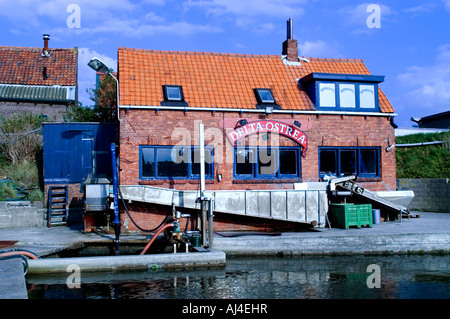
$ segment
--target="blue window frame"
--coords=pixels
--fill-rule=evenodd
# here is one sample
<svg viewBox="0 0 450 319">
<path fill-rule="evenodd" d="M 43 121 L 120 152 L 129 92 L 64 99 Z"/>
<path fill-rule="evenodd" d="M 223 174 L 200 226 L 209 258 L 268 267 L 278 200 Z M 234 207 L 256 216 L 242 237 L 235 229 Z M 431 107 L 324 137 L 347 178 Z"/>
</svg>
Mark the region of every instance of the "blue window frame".
<svg viewBox="0 0 450 319">
<path fill-rule="evenodd" d="M 376 112 L 380 111 L 378 100 L 378 84 L 366 84 L 351 82 L 321 82 L 316 82 L 315 91 L 316 89 L 316 106 L 318 110 L 357 111 Z"/>
<path fill-rule="evenodd" d="M 234 149 L 234 179 L 274 179 L 297 178 L 301 177 L 300 147 L 263 147 L 237 146 Z"/>
<path fill-rule="evenodd" d="M 354 175 L 362 177 L 380 177 L 380 148 L 362 147 L 319 147 L 319 177 L 322 178 L 325 176 L 343 176 Z"/>
<path fill-rule="evenodd" d="M 312 101 L 318 110 L 366 112 L 380 112 L 378 96 L 378 84 L 384 81 L 384 76 L 364 75 L 335 74 L 321 73 L 311 73 L 300 80 L 300 83 L 304 88 L 310 97 Z"/>
<path fill-rule="evenodd" d="M 196 146 L 156 146 L 140 145 L 140 179 L 146 180 L 159 179 L 200 179 L 200 149 Z M 205 146 L 205 178 L 212 179 L 214 173 L 213 146 Z"/>
</svg>

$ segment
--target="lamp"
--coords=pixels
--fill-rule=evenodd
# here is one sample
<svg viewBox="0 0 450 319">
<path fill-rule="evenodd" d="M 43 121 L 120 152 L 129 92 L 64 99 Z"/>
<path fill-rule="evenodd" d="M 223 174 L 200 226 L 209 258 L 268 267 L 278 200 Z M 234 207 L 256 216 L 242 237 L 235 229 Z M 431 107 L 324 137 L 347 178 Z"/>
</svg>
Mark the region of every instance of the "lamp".
<svg viewBox="0 0 450 319">
<path fill-rule="evenodd" d="M 115 77 L 106 64 L 96 57 L 94 57 L 88 62 L 88 66 L 90 67 L 97 72 L 99 72 L 103 74 L 108 74 L 112 76 L 110 77 L 113 77 L 117 84 L 117 117 L 120 122 L 119 111 L 119 83 L 117 78 Z"/>
</svg>

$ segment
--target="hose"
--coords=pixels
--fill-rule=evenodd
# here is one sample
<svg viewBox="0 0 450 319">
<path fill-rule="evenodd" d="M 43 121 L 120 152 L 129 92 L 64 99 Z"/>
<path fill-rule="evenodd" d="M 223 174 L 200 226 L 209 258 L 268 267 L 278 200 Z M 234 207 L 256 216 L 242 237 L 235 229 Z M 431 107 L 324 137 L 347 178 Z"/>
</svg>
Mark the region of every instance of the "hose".
<svg viewBox="0 0 450 319">
<path fill-rule="evenodd" d="M 9 256 L 1 257 L 0 256 L 0 260 L 5 260 L 15 258 L 21 258 L 23 263 L 24 269 L 24 275 L 26 275 L 28 271 L 28 262 L 27 258 L 26 258 L 22 255 L 7 255 Z"/>
<path fill-rule="evenodd" d="M 126 212 L 133 224 L 140 230 L 144 232 L 153 232 L 160 228 L 166 221 L 170 215 L 171 214 L 166 215 L 166 216 L 158 226 L 153 229 L 145 229 L 139 226 L 133 219 L 127 208 L 126 204 L 121 192 L 120 187 L 118 187 L 119 193 L 120 196 Z"/>
<path fill-rule="evenodd" d="M 160 228 L 159 229 L 154 235 L 150 241 L 143 250 L 140 254 L 140 255 L 144 255 L 149 248 L 160 233 L 167 228 L 172 227 L 174 227 L 175 226 L 171 223 L 165 225 Z"/>
<path fill-rule="evenodd" d="M 38 259 L 42 258 L 38 255 L 32 252 L 27 250 L 15 249 L 11 249 L 11 250 L 0 252 L 0 260 L 3 260 L 15 258 L 21 258 L 23 263 L 24 263 L 24 274 L 26 275 L 28 271 L 28 260 L 24 257 L 26 256 L 32 259 Z"/>
<path fill-rule="evenodd" d="M 20 255 L 23 255 L 31 258 L 32 259 L 40 259 L 40 256 L 32 252 L 27 250 L 13 249 L 14 250 L 3 251 L 5 252 L 0 252 L 0 258 L 5 257 Z"/>
</svg>

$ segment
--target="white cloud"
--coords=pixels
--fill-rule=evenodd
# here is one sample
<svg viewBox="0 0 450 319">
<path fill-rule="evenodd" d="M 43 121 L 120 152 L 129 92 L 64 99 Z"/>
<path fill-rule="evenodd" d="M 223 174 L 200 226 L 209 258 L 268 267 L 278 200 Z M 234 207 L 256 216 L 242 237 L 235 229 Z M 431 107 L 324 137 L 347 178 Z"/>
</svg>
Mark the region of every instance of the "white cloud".
<svg viewBox="0 0 450 319">
<path fill-rule="evenodd" d="M 444 4 L 447 11 L 450 11 L 450 0 L 442 0 L 442 1 Z"/>
<path fill-rule="evenodd" d="M 29 23 L 30 20 L 37 24 L 44 25 L 48 22 L 48 18 L 58 21 L 65 21 L 70 14 L 66 9 L 72 4 L 77 4 L 80 8 L 82 19 L 88 21 L 98 20 L 107 16 L 111 16 L 113 12 L 117 11 L 124 12 L 135 9 L 136 5 L 127 0 L 94 1 L 90 0 L 50 0 L 17 0 L 13 1 L 7 0 L 0 0 L 0 15 L 5 17 L 13 21 L 19 21 Z"/>
<path fill-rule="evenodd" d="M 218 15 L 230 14 L 237 16 L 248 16 L 248 17 L 264 15 L 264 16 L 279 17 L 289 17 L 302 15 L 304 11 L 299 5 L 306 1 L 290 0 L 208 0 L 189 0 L 184 2 L 183 6 L 188 9 L 197 7 L 206 9 L 207 13 Z"/>
<path fill-rule="evenodd" d="M 338 45 L 335 43 L 330 44 L 322 40 L 318 40 L 314 41 L 307 41 L 303 42 L 299 41 L 298 45 L 299 49 L 299 55 L 306 57 L 331 58 L 338 58 L 342 55 L 338 51 Z"/>
<path fill-rule="evenodd" d="M 427 13 L 431 12 L 436 6 L 438 4 L 434 2 L 432 3 L 427 3 L 419 5 L 414 7 L 403 9 L 402 11 L 412 15 L 412 16 L 416 16 L 423 13 Z"/>
<path fill-rule="evenodd" d="M 433 113 L 437 113 L 441 110 L 444 111 L 450 109 L 450 44 L 446 44 L 438 47 L 436 57 L 434 64 L 426 66 L 412 66 L 408 68 L 405 73 L 398 75 L 397 79 L 406 92 L 403 96 L 405 103 L 414 106 L 418 106 L 429 111 L 424 113 L 430 113 L 430 109 L 433 109 Z"/>
<path fill-rule="evenodd" d="M 344 17 L 344 25 L 348 27 L 355 28 L 354 33 L 368 33 L 374 30 L 367 26 L 367 21 L 373 12 L 370 9 L 367 13 L 368 8 L 371 3 L 363 3 L 356 6 L 346 6 L 340 9 L 338 13 Z M 381 27 L 382 28 L 384 22 L 388 21 L 388 17 L 396 13 L 392 9 L 385 5 L 379 4 L 380 11 L 380 15 Z"/>
<path fill-rule="evenodd" d="M 18 33 L 34 32 L 38 27 L 46 33 L 50 33 L 59 36 L 65 36 L 69 30 L 74 34 L 123 34 L 127 36 L 139 38 L 156 34 L 169 34 L 183 36 L 191 35 L 200 32 L 222 32 L 221 28 L 215 26 L 181 21 L 166 22 L 166 18 L 146 9 L 152 8 L 156 5 L 161 6 L 165 4 L 165 0 L 144 0 L 140 6 L 128 0 L 113 0 L 103 1 L 81 0 L 53 0 L 49 1 L 41 0 L 36 0 L 32 3 L 28 0 L 20 0 L 14 1 L 0 0 L 0 17 L 3 16 L 13 22 L 11 29 Z M 68 6 L 75 2 L 80 8 L 81 28 L 68 28 L 67 20 L 71 18 L 72 11 L 67 12 Z"/>
</svg>

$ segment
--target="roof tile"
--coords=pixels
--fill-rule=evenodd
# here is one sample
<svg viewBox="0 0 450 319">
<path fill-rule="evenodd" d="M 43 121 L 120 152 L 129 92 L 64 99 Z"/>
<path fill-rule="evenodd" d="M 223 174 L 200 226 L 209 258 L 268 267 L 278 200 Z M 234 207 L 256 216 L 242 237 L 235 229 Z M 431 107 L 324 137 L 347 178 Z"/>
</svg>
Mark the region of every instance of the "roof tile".
<svg viewBox="0 0 450 319">
<path fill-rule="evenodd" d="M 76 49 L 49 49 L 50 54 L 49 58 L 41 56 L 42 48 L 15 47 L 5 46 L 0 46 L 0 83 L 7 84 L 34 85 L 53 86 L 53 85 L 70 86 L 76 86 L 77 82 L 76 78 L 78 53 Z M 45 66 L 48 78 L 44 80 L 43 74 Z"/>
<path fill-rule="evenodd" d="M 285 65 L 279 55 L 251 55 L 199 52 L 139 50 L 119 47 L 118 56 L 119 65 L 120 97 L 120 105 L 144 105 L 159 106 L 163 99 L 162 84 L 182 85 L 185 99 L 191 107 L 208 107 L 254 109 L 257 102 L 253 92 L 254 88 L 271 88 L 277 103 L 285 110 L 314 110 L 314 106 L 308 96 L 298 85 L 297 79 L 314 72 L 371 75 L 361 59 L 334 59 L 308 58 L 310 62 L 302 62 L 300 66 L 294 65 Z M 393 112 L 393 108 L 380 88 L 379 101 L 382 112 Z M 131 80 L 129 76 L 134 76 L 135 80 Z"/>
</svg>

